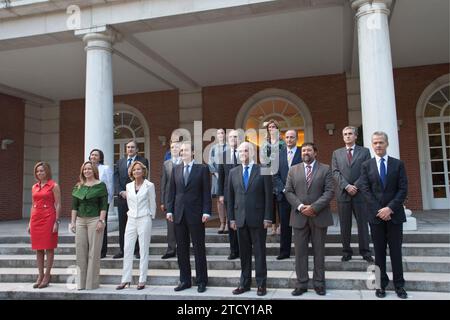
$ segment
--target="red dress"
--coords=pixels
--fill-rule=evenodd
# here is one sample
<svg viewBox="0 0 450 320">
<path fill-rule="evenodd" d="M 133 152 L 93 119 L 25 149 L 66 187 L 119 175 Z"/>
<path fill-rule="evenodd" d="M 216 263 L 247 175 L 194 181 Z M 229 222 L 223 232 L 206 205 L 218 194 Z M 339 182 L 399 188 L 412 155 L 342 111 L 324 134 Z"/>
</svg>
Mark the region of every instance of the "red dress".
<svg viewBox="0 0 450 320">
<path fill-rule="evenodd" d="M 57 247 L 58 237 L 58 233 L 53 233 L 53 227 L 56 220 L 56 216 L 55 201 L 53 191 L 55 184 L 54 180 L 48 180 L 41 189 L 39 182 L 32 186 L 32 197 L 33 203 L 31 213 L 30 230 L 32 249 L 35 250 L 40 250 L 53 249 Z"/>
</svg>

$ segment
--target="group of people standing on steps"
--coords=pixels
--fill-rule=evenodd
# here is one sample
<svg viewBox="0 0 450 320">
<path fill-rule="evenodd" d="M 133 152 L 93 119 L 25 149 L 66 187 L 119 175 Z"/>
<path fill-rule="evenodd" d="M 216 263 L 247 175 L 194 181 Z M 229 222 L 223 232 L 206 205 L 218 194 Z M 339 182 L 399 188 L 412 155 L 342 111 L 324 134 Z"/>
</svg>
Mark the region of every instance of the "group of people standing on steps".
<svg viewBox="0 0 450 320">
<path fill-rule="evenodd" d="M 255 274 L 258 296 L 264 296 L 267 292 L 266 239 L 268 232 L 276 222 L 276 212 L 280 223 L 280 249 L 277 260 L 290 259 L 293 230 L 295 250 L 296 285 L 291 295 L 297 296 L 305 293 L 309 286 L 308 263 L 308 243 L 312 244 L 314 260 L 313 287 L 318 295 L 326 295 L 325 272 L 325 245 L 328 226 L 333 224 L 330 203 L 336 194 L 343 247 L 342 263 L 352 260 L 351 235 L 352 215 L 357 219 L 359 254 L 369 263 L 375 263 L 381 272 L 375 296 L 383 298 L 389 281 L 386 271 L 386 249 L 389 244 L 395 291 L 400 298 L 406 298 L 402 265 L 402 223 L 406 221 L 403 204 L 407 195 L 407 178 L 403 162 L 387 155 L 388 137 L 383 131 L 374 132 L 371 138 L 374 158 L 370 157 L 369 149 L 356 145 L 357 129 L 350 126 L 343 128 L 342 133 L 345 146 L 334 151 L 330 166 L 319 161 L 317 144 L 306 142 L 297 147 L 297 130 L 285 131 L 284 140 L 279 138 L 279 126 L 275 120 L 266 121 L 267 139 L 260 147 L 269 160 L 269 165 L 261 165 L 255 162 L 257 147 L 249 142 L 243 142 L 238 130 L 217 130 L 217 143 L 211 148 L 208 165 L 194 162 L 194 145 L 187 141 L 171 141 L 170 154 L 163 163 L 160 208 L 166 214 L 168 247 L 163 259 L 177 256 L 181 279 L 174 290 L 179 291 L 192 287 L 189 251 L 191 240 L 194 248 L 197 292 L 206 292 L 208 277 L 205 241 L 205 225 L 211 216 L 212 198 L 216 197 L 220 223 L 218 233 L 228 233 L 230 249 L 229 260 L 240 258 L 241 274 L 239 284 L 232 294 L 239 295 L 251 289 L 252 253 L 255 258 Z M 148 180 L 148 160 L 138 155 L 138 144 L 132 140 L 126 144 L 127 156 L 117 162 L 114 172 L 103 163 L 103 153 L 97 149 L 92 150 L 90 157 L 81 167 L 79 180 L 72 192 L 73 203 L 70 228 L 76 235 L 77 289 L 96 289 L 99 285 L 100 258 L 106 256 L 106 225 L 108 208 L 115 193 L 118 198 L 120 252 L 112 258 L 123 258 L 123 272 L 119 291 L 131 284 L 133 255 L 140 259 L 138 291 L 146 287 L 148 266 L 148 257 L 152 223 L 157 211 L 155 185 Z M 38 162 L 33 170 L 37 181 L 32 190 L 33 203 L 29 228 L 32 246 L 37 252 L 39 275 L 34 287 L 41 288 L 48 286 L 56 245 L 61 211 L 60 188 L 51 178 L 50 166 L 44 162 Z M 371 255 L 368 223 L 370 228 L 375 254 L 375 262 Z M 277 170 L 271 171 L 270 161 L 278 160 Z M 47 264 L 44 274 L 44 259 L 47 254 Z"/>
</svg>

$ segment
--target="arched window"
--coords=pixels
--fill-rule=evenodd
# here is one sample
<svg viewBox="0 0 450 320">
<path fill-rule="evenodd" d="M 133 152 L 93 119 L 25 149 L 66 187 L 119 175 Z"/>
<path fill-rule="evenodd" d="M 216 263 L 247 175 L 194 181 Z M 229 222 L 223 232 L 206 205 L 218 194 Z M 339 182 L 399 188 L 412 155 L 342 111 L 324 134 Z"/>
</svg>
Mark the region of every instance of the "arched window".
<svg viewBox="0 0 450 320">
<path fill-rule="evenodd" d="M 297 131 L 298 135 L 298 140 L 297 145 L 299 146 L 307 140 L 312 142 L 312 122 L 310 113 L 304 102 L 297 96 L 287 91 L 278 89 L 268 89 L 257 93 L 245 102 L 237 116 L 236 121 L 236 128 L 243 128 L 244 130 L 253 129 L 257 130 L 262 128 L 264 122 L 270 119 L 275 119 L 279 124 L 281 137 L 288 130 L 293 129 Z M 255 140 L 251 142 L 257 143 Z"/>
<path fill-rule="evenodd" d="M 136 140 L 139 150 L 138 154 L 149 159 L 149 140 L 148 127 L 144 118 L 138 111 L 131 107 L 123 105 L 119 106 L 116 106 L 116 110 L 114 114 L 114 162 L 126 155 L 126 143 L 131 139 Z"/>
<path fill-rule="evenodd" d="M 419 157 L 421 165 L 422 190 L 425 209 L 446 209 L 450 207 L 450 101 L 450 86 L 447 76 L 432 83 L 424 92 L 419 100 L 422 116 L 418 124 L 419 144 Z"/>
</svg>

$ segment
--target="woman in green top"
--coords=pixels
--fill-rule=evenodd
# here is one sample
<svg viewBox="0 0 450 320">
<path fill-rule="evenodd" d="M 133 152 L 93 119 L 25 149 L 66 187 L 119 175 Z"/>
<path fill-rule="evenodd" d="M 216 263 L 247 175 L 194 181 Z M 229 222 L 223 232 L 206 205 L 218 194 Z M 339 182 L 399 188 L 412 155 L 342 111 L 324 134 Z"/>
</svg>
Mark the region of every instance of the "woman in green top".
<svg viewBox="0 0 450 320">
<path fill-rule="evenodd" d="M 106 185 L 99 180 L 99 175 L 97 167 L 92 162 L 88 161 L 81 166 L 80 175 L 80 180 L 74 188 L 72 194 L 72 210 L 70 227 L 72 232 L 76 233 L 76 259 L 79 270 L 79 275 L 77 279 L 77 286 L 78 290 L 89 289 L 95 289 L 99 287 L 100 256 L 103 238 L 103 230 L 105 226 L 105 219 L 108 202 L 108 195 Z"/>
</svg>

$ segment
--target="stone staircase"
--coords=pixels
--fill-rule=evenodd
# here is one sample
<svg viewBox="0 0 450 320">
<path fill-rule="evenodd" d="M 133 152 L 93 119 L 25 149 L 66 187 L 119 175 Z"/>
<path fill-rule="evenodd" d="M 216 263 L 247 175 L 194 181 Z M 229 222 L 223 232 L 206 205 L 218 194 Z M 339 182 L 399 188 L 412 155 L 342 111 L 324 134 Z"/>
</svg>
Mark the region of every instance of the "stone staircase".
<svg viewBox="0 0 450 320">
<path fill-rule="evenodd" d="M 229 249 L 226 235 L 215 234 L 215 229 L 207 229 L 206 243 L 209 279 L 208 289 L 205 294 L 198 294 L 194 288 L 176 294 L 172 289 L 178 283 L 179 272 L 176 258 L 165 260 L 159 259 L 166 249 L 164 231 L 160 230 L 153 235 L 150 247 L 149 274 L 147 288 L 138 293 L 133 287 L 119 292 L 113 289 L 121 281 L 122 259 L 116 260 L 111 257 L 119 251 L 117 235 L 109 235 L 108 257 L 101 260 L 101 289 L 89 291 L 78 291 L 73 289 L 75 266 L 75 248 L 73 235 L 60 235 L 59 245 L 56 251 L 51 285 L 45 289 L 32 289 L 31 284 L 35 281 L 37 274 L 35 255 L 30 246 L 28 236 L 0 236 L 0 299 L 166 299 L 261 299 L 257 297 L 254 289 L 238 297 L 232 295 L 231 291 L 239 284 L 240 268 L 239 260 L 227 261 Z M 403 249 L 406 289 L 411 296 L 433 299 L 450 299 L 450 233 L 405 233 Z M 368 273 L 367 269 L 369 265 L 356 254 L 350 262 L 340 262 L 341 252 L 340 236 L 336 234 L 329 234 L 326 246 L 326 278 L 328 292 L 324 299 L 349 299 L 374 298 L 374 293 L 367 288 Z M 293 299 L 290 293 L 295 283 L 294 251 L 291 258 L 280 261 L 276 260 L 279 248 L 278 236 L 267 236 L 268 295 L 264 299 Z M 138 282 L 138 260 L 134 260 L 133 283 Z M 312 290 L 301 299 L 318 299 Z M 353 235 L 352 242 L 354 252 L 358 252 L 356 235 Z M 191 254 L 191 264 L 195 276 L 193 256 Z M 388 257 L 388 272 L 392 271 Z M 308 268 L 312 269 L 312 257 Z"/>
</svg>

